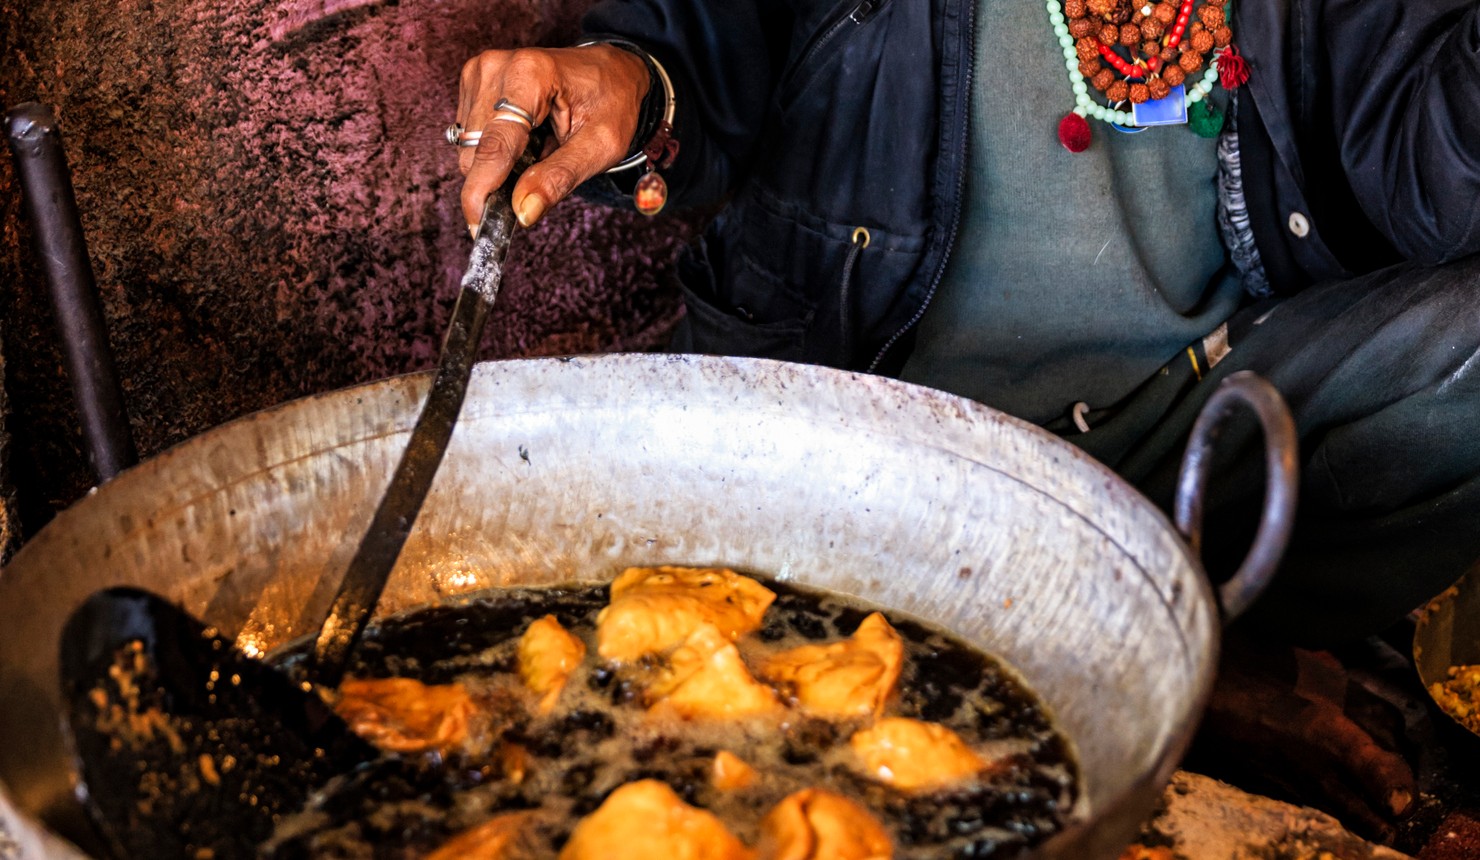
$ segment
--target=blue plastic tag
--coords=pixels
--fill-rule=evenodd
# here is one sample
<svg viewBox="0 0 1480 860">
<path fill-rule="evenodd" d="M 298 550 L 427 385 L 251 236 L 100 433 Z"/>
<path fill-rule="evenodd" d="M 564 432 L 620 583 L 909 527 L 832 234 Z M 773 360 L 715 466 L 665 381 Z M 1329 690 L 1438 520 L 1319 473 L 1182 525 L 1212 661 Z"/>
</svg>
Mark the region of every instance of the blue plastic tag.
<svg viewBox="0 0 1480 860">
<path fill-rule="evenodd" d="M 1167 125 L 1184 124 L 1188 122 L 1188 116 L 1184 85 L 1179 85 L 1171 88 L 1170 92 L 1163 98 L 1132 105 L 1132 114 L 1137 125 L 1142 127 Z"/>
</svg>

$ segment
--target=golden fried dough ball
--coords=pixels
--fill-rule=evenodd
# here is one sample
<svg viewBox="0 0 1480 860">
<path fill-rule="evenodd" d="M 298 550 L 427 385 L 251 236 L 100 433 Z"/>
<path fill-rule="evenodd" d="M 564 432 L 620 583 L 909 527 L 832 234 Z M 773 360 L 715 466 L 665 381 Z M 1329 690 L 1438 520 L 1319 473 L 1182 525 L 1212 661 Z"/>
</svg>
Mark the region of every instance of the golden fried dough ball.
<svg viewBox="0 0 1480 860">
<path fill-rule="evenodd" d="M 731 642 L 760 626 L 762 616 L 776 595 L 758 582 L 728 570 L 669 567 L 628 569 L 611 584 L 611 602 L 597 617 L 597 651 L 604 660 L 631 661 L 650 653 L 661 653 L 683 642 L 699 625 L 712 624 Z"/>
<path fill-rule="evenodd" d="M 706 624 L 696 629 L 669 657 L 668 665 L 647 690 L 653 708 L 661 710 L 670 709 L 685 718 L 737 718 L 780 713 L 783 708 L 774 690 L 754 679 L 743 662 L 737 647 L 712 625 Z"/>
<path fill-rule="evenodd" d="M 656 780 L 644 780 L 623 785 L 613 792 L 597 810 L 579 822 L 559 855 L 559 860 L 753 860 L 754 856 L 712 813 L 685 804 L 668 785 Z"/>
<path fill-rule="evenodd" d="M 465 688 L 459 684 L 429 686 L 410 678 L 387 678 L 383 679 L 348 679 L 341 685 L 335 710 L 354 732 L 384 751 L 414 753 L 436 750 L 445 751 L 463 745 L 469 734 L 469 722 L 478 709 Z"/>
<path fill-rule="evenodd" d="M 906 718 L 886 718 L 854 734 L 849 744 L 869 776 L 901 789 L 932 788 L 955 782 L 979 773 L 989 764 L 967 746 L 959 736 L 944 726 Z"/>
<path fill-rule="evenodd" d="M 892 842 L 884 828 L 869 812 L 843 796 L 819 789 L 806 789 L 787 796 L 769 812 L 762 821 L 758 860 L 888 860 L 892 855 Z"/>
<path fill-rule="evenodd" d="M 519 675 L 527 687 L 542 697 L 539 706 L 540 713 L 547 714 L 552 711 L 570 675 L 579 665 L 585 655 L 586 646 L 580 639 L 564 629 L 554 615 L 547 615 L 532 623 L 520 639 L 518 650 Z"/>
<path fill-rule="evenodd" d="M 820 716 L 843 718 L 879 714 L 899 677 L 903 659 L 903 640 L 880 612 L 875 612 L 866 617 L 851 638 L 830 644 L 801 646 L 764 658 L 758 666 L 757 674 L 784 687 L 802 709 Z"/>
<path fill-rule="evenodd" d="M 713 787 L 722 791 L 732 791 L 747 788 L 757 781 L 758 775 L 754 768 L 742 759 L 727 751 L 720 751 L 715 757 L 712 764 L 710 782 Z"/>
</svg>

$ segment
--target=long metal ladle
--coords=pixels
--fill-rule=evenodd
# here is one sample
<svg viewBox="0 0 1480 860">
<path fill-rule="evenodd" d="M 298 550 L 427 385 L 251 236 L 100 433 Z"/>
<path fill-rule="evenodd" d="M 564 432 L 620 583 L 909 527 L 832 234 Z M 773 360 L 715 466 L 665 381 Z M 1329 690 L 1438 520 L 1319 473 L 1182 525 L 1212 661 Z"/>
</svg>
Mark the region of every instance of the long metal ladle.
<svg viewBox="0 0 1480 860">
<path fill-rule="evenodd" d="M 163 598 L 138 589 L 116 588 L 96 593 L 69 618 L 60 643 L 60 675 L 65 708 L 64 730 L 80 779 L 77 791 L 113 853 L 120 858 L 156 857 L 225 858 L 253 856 L 281 815 L 301 807 L 308 794 L 332 775 L 377 757 L 377 752 L 350 731 L 313 689 L 337 687 L 421 508 L 444 455 L 465 396 L 482 330 L 495 300 L 515 222 L 511 205 L 512 188 L 539 148 L 535 138 L 487 204 L 444 341 L 434 381 L 402 457 L 341 583 L 316 641 L 304 680 L 244 655 L 212 629 Z"/>
</svg>

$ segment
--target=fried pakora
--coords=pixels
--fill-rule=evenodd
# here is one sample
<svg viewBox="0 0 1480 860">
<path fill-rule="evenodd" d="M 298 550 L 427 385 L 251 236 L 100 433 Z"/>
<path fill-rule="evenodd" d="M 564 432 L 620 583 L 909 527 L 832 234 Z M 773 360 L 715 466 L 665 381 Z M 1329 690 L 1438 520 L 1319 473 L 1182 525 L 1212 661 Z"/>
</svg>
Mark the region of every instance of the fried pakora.
<svg viewBox="0 0 1480 860">
<path fill-rule="evenodd" d="M 978 755 L 954 732 L 944 726 L 912 719 L 895 717 L 880 720 L 870 727 L 856 732 L 849 741 L 852 750 L 869 776 L 903 790 L 935 788 L 973 776 L 985 769 L 989 763 Z"/>
<path fill-rule="evenodd" d="M 620 662 L 633 661 L 645 655 L 665 652 L 685 641 L 700 625 L 712 625 L 730 642 L 760 627 L 762 616 L 775 598 L 775 594 L 757 581 L 724 569 L 660 567 L 627 569 L 611 585 L 611 602 L 597 617 L 597 651 L 603 659 Z"/>
<path fill-rule="evenodd" d="M 518 650 L 519 674 L 525 685 L 542 698 L 537 706 L 540 713 L 547 714 L 552 711 L 570 675 L 579 665 L 586 653 L 586 646 L 579 638 L 566 631 L 554 615 L 546 615 L 532 623 L 520 639 Z"/>
<path fill-rule="evenodd" d="M 757 675 L 781 686 L 803 710 L 821 716 L 842 718 L 880 714 L 900 674 L 904 651 L 903 640 L 880 612 L 866 617 L 849 639 L 828 644 L 804 645 L 766 657 L 758 664 Z"/>
</svg>

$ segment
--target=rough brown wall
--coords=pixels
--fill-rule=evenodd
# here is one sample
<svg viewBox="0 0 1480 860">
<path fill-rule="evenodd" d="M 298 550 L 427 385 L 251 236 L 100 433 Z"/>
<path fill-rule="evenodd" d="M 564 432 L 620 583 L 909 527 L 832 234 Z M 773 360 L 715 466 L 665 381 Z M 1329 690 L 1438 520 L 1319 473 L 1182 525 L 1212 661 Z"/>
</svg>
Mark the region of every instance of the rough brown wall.
<svg viewBox="0 0 1480 860">
<path fill-rule="evenodd" d="M 55 109 L 62 127 L 137 443 L 144 457 L 233 417 L 308 393 L 431 366 L 468 248 L 460 213 L 455 153 L 440 137 L 452 113 L 458 68 L 478 49 L 568 40 L 586 0 L 24 0 L 0 0 L 0 102 L 42 101 Z M 484 348 L 485 357 L 651 348 L 662 344 L 681 311 L 664 275 L 685 225 L 568 203 L 517 242 Z M 13 446 L 12 463 L 29 529 L 84 492 L 90 484 L 52 325 L 6 158 L 0 160 L 0 313 L 5 320 Z"/>
</svg>

